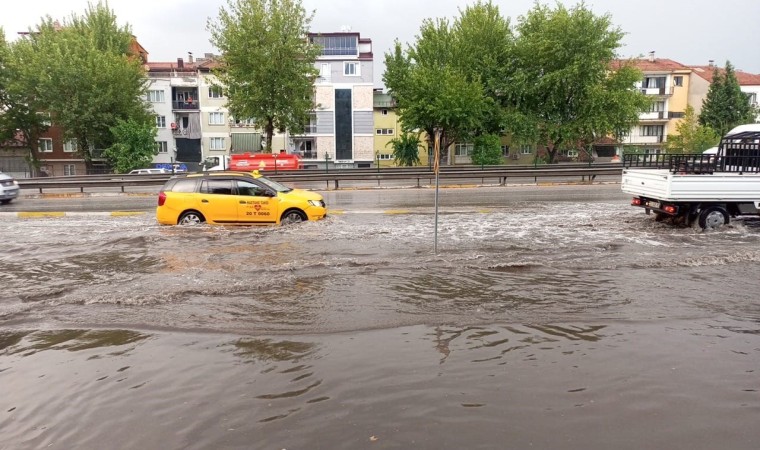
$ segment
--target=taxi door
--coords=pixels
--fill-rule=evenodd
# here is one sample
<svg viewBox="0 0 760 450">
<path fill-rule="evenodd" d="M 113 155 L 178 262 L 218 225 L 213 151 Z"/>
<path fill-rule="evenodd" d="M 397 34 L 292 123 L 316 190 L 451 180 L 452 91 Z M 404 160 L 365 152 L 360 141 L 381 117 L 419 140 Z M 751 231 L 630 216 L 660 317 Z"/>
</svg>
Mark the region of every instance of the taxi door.
<svg viewBox="0 0 760 450">
<path fill-rule="evenodd" d="M 273 191 L 248 180 L 236 180 L 238 205 L 238 221 L 245 223 L 252 223 L 273 224 L 277 222 L 278 216 L 278 208 L 279 200 Z"/>
<path fill-rule="evenodd" d="M 234 187 L 233 180 L 227 179 L 208 179 L 203 181 L 198 202 L 198 208 L 207 220 L 216 223 L 234 223 L 238 221 L 237 210 L 237 198 L 233 193 Z"/>
</svg>

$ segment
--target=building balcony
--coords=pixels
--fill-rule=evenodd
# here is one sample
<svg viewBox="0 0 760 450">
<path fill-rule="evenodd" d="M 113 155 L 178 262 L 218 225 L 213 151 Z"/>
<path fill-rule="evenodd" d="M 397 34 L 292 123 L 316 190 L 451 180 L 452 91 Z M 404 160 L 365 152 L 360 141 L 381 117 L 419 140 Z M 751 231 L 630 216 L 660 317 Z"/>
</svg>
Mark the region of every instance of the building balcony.
<svg viewBox="0 0 760 450">
<path fill-rule="evenodd" d="M 628 135 L 623 141 L 624 144 L 661 144 L 664 140 L 664 136 L 656 136 L 634 135 Z"/>
<path fill-rule="evenodd" d="M 639 115 L 639 121 L 667 121 L 667 114 L 661 110 L 656 112 L 651 112 L 643 113 Z"/>
<path fill-rule="evenodd" d="M 200 109 L 199 105 L 197 101 L 173 101 L 172 106 L 173 110 L 184 110 L 197 111 Z"/>
<path fill-rule="evenodd" d="M 650 88 L 640 88 L 641 93 L 646 95 L 657 96 L 669 96 L 673 95 L 674 89 L 673 85 L 672 87 Z"/>
</svg>

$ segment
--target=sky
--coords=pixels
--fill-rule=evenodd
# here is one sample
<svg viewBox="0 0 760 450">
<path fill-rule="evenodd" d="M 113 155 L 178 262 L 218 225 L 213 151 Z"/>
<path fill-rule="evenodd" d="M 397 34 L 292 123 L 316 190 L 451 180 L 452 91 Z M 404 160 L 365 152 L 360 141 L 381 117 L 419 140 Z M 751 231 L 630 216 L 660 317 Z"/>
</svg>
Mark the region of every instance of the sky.
<svg viewBox="0 0 760 450">
<path fill-rule="evenodd" d="M 619 51 L 621 57 L 647 56 L 653 50 L 657 58 L 668 58 L 687 65 L 707 65 L 710 60 L 722 67 L 728 59 L 739 70 L 760 74 L 760 34 L 757 23 L 760 18 L 760 0 L 588 0 L 584 3 L 598 14 L 610 14 L 613 23 L 626 33 Z M 311 29 L 315 32 L 336 32 L 347 27 L 372 41 L 375 64 L 374 86 L 381 87 L 384 54 L 389 51 L 397 38 L 403 44 L 415 42 L 422 20 L 429 18 L 453 18 L 474 0 L 301 0 L 305 10 L 314 12 Z M 138 40 L 149 53 L 149 61 L 160 62 L 175 61 L 191 52 L 196 56 L 216 52 L 209 40 L 206 21 L 216 19 L 221 7 L 227 7 L 227 0 L 111 0 L 107 3 L 115 13 L 120 25 L 129 24 Z M 14 40 L 19 32 L 35 27 L 46 14 L 62 22 L 73 14 L 84 15 L 89 0 L 4 0 L 0 22 L 8 40 Z M 492 0 L 499 8 L 502 16 L 510 18 L 513 24 L 534 6 L 534 0 Z M 565 6 L 578 4 L 576 0 L 558 0 Z M 544 4 L 554 5 L 556 0 L 541 0 Z"/>
</svg>

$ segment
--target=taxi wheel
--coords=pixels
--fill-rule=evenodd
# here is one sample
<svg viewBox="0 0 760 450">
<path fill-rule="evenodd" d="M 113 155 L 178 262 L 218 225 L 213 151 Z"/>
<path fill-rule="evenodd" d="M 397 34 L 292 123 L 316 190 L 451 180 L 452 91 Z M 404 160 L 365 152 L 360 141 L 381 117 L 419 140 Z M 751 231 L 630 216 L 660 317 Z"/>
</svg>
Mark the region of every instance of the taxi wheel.
<svg viewBox="0 0 760 450">
<path fill-rule="evenodd" d="M 281 220 L 281 224 L 283 225 L 302 222 L 307 220 L 307 218 L 302 211 L 294 210 L 288 210 L 282 215 Z"/>
<path fill-rule="evenodd" d="M 199 224 L 205 222 L 203 215 L 195 211 L 189 211 L 182 214 L 179 219 L 178 222 L 179 225 L 194 225 Z"/>
</svg>

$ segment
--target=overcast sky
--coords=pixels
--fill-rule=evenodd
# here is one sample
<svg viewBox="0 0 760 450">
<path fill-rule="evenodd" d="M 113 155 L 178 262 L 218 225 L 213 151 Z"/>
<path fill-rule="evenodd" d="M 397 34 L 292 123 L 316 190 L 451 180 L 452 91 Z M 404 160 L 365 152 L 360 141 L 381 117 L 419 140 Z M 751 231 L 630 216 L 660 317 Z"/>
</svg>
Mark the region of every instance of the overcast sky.
<svg viewBox="0 0 760 450">
<path fill-rule="evenodd" d="M 672 59 L 684 64 L 706 65 L 710 59 L 722 67 L 728 59 L 736 68 L 753 73 L 760 73 L 760 0 L 597 0 L 585 2 L 598 14 L 610 13 L 614 24 L 627 33 L 620 51 L 622 57 L 641 56 L 655 50 L 657 57 Z M 320 32 L 340 31 L 344 25 L 372 40 L 376 64 L 375 85 L 381 86 L 384 55 L 397 38 L 403 43 L 413 43 L 424 18 L 457 17 L 459 9 L 475 2 L 467 0 L 302 0 L 305 9 L 315 12 L 311 31 Z M 207 18 L 217 18 L 220 7 L 227 5 L 227 0 L 110 0 L 109 5 L 115 12 L 120 24 L 128 23 L 140 42 L 149 53 L 149 61 L 174 61 L 190 52 L 197 56 L 214 52 L 206 28 Z M 9 40 L 15 39 L 16 33 L 35 26 L 45 14 L 62 21 L 75 13 L 81 15 L 87 10 L 88 0 L 3 0 L 0 24 Z M 532 0 L 494 0 L 503 16 L 511 18 L 513 24 L 535 4 Z M 570 7 L 578 1 L 560 0 Z M 540 2 L 555 5 L 555 0 Z"/>
</svg>

